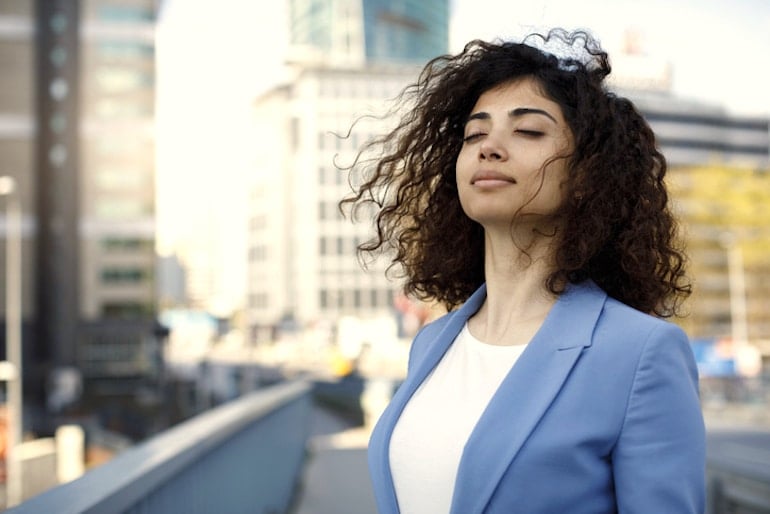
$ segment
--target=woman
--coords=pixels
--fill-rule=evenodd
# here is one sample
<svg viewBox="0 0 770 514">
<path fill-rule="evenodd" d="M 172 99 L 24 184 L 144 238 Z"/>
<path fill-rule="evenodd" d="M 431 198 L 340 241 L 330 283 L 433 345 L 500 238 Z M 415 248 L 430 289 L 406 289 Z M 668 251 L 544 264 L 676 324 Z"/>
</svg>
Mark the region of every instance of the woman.
<svg viewBox="0 0 770 514">
<path fill-rule="evenodd" d="M 699 405 L 696 367 L 684 332 L 660 318 L 675 315 L 690 290 L 663 179 L 667 167 L 649 126 L 629 101 L 606 90 L 603 81 L 610 72 L 608 56 L 588 34 L 553 31 L 547 36 L 528 37 L 524 43 L 471 41 L 459 55 L 432 60 L 401 99 L 410 103 L 396 129 L 374 144 L 384 148 L 348 204 L 377 203 L 377 237 L 359 248 L 363 252 L 394 250 L 393 263 L 404 269 L 407 293 L 443 303 L 451 312 L 424 327 L 413 341 L 406 378 L 376 426 L 369 445 L 370 470 L 380 514 L 567 513 L 700 513 L 704 507 L 704 428 Z M 566 57 L 558 57 L 542 49 L 559 42 Z"/>
</svg>

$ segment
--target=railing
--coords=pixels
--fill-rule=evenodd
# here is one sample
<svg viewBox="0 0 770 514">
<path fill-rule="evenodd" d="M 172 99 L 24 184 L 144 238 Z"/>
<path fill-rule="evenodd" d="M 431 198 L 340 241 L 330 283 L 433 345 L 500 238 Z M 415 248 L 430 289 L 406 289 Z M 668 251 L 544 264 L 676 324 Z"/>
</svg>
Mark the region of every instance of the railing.
<svg viewBox="0 0 770 514">
<path fill-rule="evenodd" d="M 715 433 L 709 434 L 707 469 L 707 514 L 770 514 L 770 435 L 766 432 L 754 432 L 746 431 L 742 433 L 738 432 Z"/>
<path fill-rule="evenodd" d="M 120 513 L 165 514 L 177 512 L 188 514 L 228 513 L 275 514 L 284 512 L 289 505 L 303 462 L 312 402 L 312 385 L 302 382 L 289 382 L 259 390 L 186 421 L 122 453 L 109 462 L 88 472 L 75 481 L 59 486 L 6 511 L 10 514 L 115 514 Z"/>
</svg>

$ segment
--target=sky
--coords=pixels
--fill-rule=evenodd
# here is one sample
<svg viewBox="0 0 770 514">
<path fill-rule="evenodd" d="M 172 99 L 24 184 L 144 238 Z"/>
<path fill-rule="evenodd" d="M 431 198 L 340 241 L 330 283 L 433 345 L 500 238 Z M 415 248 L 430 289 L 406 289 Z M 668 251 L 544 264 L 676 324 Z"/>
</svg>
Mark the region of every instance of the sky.
<svg viewBox="0 0 770 514">
<path fill-rule="evenodd" d="M 234 309 L 244 294 L 246 212 L 247 200 L 244 180 L 250 173 L 248 130 L 251 104 L 256 96 L 285 77 L 281 64 L 287 45 L 285 2 L 249 0 L 165 0 L 157 33 L 158 74 L 157 129 L 157 235 L 159 254 L 196 254 L 202 267 L 212 270 L 205 278 L 217 292 L 214 301 L 222 315 Z M 770 116 L 770 0 L 450 0 L 450 52 L 458 52 L 469 39 L 520 38 L 525 34 L 554 26 L 589 29 L 613 57 L 621 46 L 628 29 L 638 34 L 643 50 L 648 56 L 671 63 L 673 93 L 688 99 L 717 104 L 738 115 Z"/>
<path fill-rule="evenodd" d="M 762 0 L 450 0 L 450 52 L 460 51 L 465 42 L 475 38 L 518 37 L 535 29 L 559 26 L 570 29 L 585 28 L 593 32 L 611 53 L 618 48 L 626 31 L 631 28 L 641 35 L 644 47 L 650 55 L 671 61 L 674 71 L 674 90 L 682 95 L 724 103 L 730 110 L 743 114 L 770 114 L 770 68 L 770 2 Z M 245 91 L 264 88 L 280 77 L 280 65 L 286 45 L 287 24 L 284 1 L 264 2 L 253 0 L 219 0 L 214 4 L 208 0 L 164 0 L 163 21 L 167 33 L 174 33 L 177 42 L 185 41 L 188 57 L 212 70 L 238 74 L 228 85 Z"/>
<path fill-rule="evenodd" d="M 586 28 L 599 38 L 612 57 L 618 51 L 627 30 L 636 31 L 641 37 L 643 47 L 648 55 L 669 61 L 673 70 L 673 90 L 678 95 L 721 104 L 734 113 L 753 115 L 770 115 L 770 3 L 766 0 L 562 0 L 520 1 L 502 0 L 453 0 L 450 45 L 457 51 L 464 41 L 474 38 L 515 37 L 527 33 L 528 29 L 561 26 L 569 29 Z"/>
</svg>

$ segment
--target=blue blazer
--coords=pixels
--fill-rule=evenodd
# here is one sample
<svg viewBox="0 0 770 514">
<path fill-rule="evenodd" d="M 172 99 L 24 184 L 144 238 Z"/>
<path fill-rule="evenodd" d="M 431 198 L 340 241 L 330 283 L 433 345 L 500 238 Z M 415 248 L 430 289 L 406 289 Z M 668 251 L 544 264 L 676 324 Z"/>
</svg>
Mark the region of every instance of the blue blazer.
<svg viewBox="0 0 770 514">
<path fill-rule="evenodd" d="M 677 326 L 635 310 L 607 296 L 591 281 L 570 287 L 558 299 L 547 318 L 490 401 L 464 447 L 456 479 L 450 514 L 600 514 L 604 513 L 673 514 L 703 513 L 705 498 L 705 435 L 698 394 L 697 370 L 687 337 Z M 461 308 L 424 327 L 412 343 L 407 376 L 376 425 L 369 442 L 369 465 L 379 514 L 399 513 L 389 462 L 389 444 L 393 429 L 408 400 L 431 372 L 467 321 L 482 305 L 487 292 L 483 285 Z"/>
</svg>

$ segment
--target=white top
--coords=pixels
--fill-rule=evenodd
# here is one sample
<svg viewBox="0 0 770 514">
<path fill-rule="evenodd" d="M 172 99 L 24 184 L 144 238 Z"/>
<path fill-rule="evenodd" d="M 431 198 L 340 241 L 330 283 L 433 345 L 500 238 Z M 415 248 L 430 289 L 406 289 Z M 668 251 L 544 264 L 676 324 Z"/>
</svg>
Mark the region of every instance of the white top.
<svg viewBox="0 0 770 514">
<path fill-rule="evenodd" d="M 396 493 L 401 514 L 447 514 L 450 509 L 456 475 L 463 449 L 475 425 L 502 381 L 527 345 L 504 346 L 490 345 L 475 339 L 470 333 L 466 324 L 437 366 L 416 391 L 405 407 L 395 427 L 390 441 L 389 458 Z"/>
</svg>

